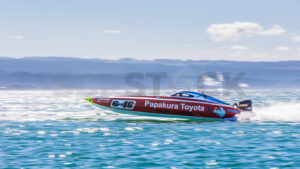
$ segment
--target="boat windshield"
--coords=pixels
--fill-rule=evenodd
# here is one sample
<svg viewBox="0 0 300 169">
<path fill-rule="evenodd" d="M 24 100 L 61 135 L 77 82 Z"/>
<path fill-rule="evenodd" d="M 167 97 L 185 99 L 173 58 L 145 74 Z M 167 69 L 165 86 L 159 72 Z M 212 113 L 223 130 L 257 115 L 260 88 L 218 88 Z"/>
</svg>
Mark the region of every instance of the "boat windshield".
<svg viewBox="0 0 300 169">
<path fill-rule="evenodd" d="M 226 105 L 231 105 L 227 103 L 212 97 L 204 94 L 202 93 L 195 92 L 189 91 L 181 91 L 179 92 L 174 94 L 171 96 L 178 97 L 191 98 L 199 100 L 203 100 L 212 102 Z"/>
</svg>

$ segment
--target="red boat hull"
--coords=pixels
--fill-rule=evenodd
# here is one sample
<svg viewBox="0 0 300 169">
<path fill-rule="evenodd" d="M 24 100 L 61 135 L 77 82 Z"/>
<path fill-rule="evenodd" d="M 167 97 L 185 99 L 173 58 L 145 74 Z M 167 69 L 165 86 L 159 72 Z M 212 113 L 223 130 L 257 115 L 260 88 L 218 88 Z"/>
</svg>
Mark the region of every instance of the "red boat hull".
<svg viewBox="0 0 300 169">
<path fill-rule="evenodd" d="M 193 99 L 189 99 L 172 97 L 166 97 L 144 96 L 122 96 L 124 97 L 102 98 L 92 98 L 87 100 L 96 106 L 120 113 L 133 114 L 149 116 L 166 117 L 186 118 L 191 119 L 195 119 L 224 120 L 236 120 L 241 111 L 240 109 L 235 108 L 231 106 L 224 105 L 206 101 L 202 101 Z"/>
</svg>

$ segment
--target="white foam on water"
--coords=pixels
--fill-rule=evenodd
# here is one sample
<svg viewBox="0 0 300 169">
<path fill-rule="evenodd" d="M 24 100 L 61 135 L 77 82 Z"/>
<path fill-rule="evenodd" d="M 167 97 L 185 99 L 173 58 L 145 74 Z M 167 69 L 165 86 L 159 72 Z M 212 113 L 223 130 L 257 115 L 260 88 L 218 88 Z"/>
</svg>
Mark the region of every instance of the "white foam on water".
<svg viewBox="0 0 300 169">
<path fill-rule="evenodd" d="M 157 142 L 152 142 L 151 145 L 155 147 L 156 147 L 160 144 Z"/>
<path fill-rule="evenodd" d="M 106 131 L 110 131 L 110 129 L 108 128 L 99 128 L 100 130 L 105 132 Z"/>
<path fill-rule="evenodd" d="M 80 91 L 49 91 L 45 90 L 39 91 L 29 91 L 25 90 L 23 91 L 1 91 L 0 98 L 0 121 L 49 121 L 64 120 L 95 121 L 99 120 L 110 121 L 122 119 L 127 120 L 127 119 L 136 120 L 169 120 L 171 121 L 179 119 L 163 118 L 147 117 L 122 114 L 115 113 L 111 111 L 98 108 L 85 101 L 84 98 L 88 97 L 92 97 L 101 93 L 92 90 Z M 292 102 L 273 102 L 264 107 L 255 107 L 255 104 L 266 104 L 262 101 L 266 98 L 283 101 L 287 101 L 286 99 L 300 100 L 299 95 L 300 92 L 291 91 L 293 92 L 280 92 L 275 95 L 278 97 L 269 97 L 273 94 L 269 92 L 259 91 L 254 91 L 252 97 L 258 97 L 253 99 L 254 107 L 254 113 L 242 113 L 238 120 L 242 122 L 261 121 L 261 122 L 268 121 L 300 122 L 300 101 Z M 137 127 L 128 129 L 128 131 L 137 130 L 142 130 L 142 128 Z M 228 98 L 228 100 L 235 100 L 236 95 Z M 162 95 L 167 95 L 169 91 L 162 91 Z M 102 128 L 101 132 L 107 132 L 108 128 Z M 116 91 L 112 94 L 118 95 Z"/>
<path fill-rule="evenodd" d="M 209 162 L 205 163 L 206 165 L 211 166 L 215 166 L 219 164 L 215 161 L 217 160 L 210 160 Z"/>
<path fill-rule="evenodd" d="M 55 158 L 55 155 L 51 154 L 52 155 L 48 155 L 49 158 Z"/>
<path fill-rule="evenodd" d="M 37 134 L 41 135 L 45 135 L 46 133 L 46 131 L 44 131 L 40 130 L 42 131 L 37 131 Z"/>
<path fill-rule="evenodd" d="M 60 154 L 59 157 L 61 158 L 65 158 L 67 156 L 64 154 Z"/>
<path fill-rule="evenodd" d="M 95 121 L 99 120 L 110 121 L 118 119 L 148 119 L 148 117 L 143 117 L 121 114 L 115 113 L 108 110 L 104 110 L 92 105 L 84 100 L 84 98 L 94 96 L 90 91 L 78 91 L 71 93 L 68 95 L 63 91 L 29 91 L 1 91 L 0 96 L 0 121 L 40 121 L 73 120 L 90 120 Z M 104 132 L 109 130 L 108 128 L 99 129 Z M 135 129 L 139 130 L 138 128 Z"/>
<path fill-rule="evenodd" d="M 141 127 L 131 127 L 134 129 L 139 130 L 143 130 L 143 128 Z"/>
<path fill-rule="evenodd" d="M 130 127 L 126 127 L 125 130 L 130 131 L 135 131 L 135 129 Z"/>
<path fill-rule="evenodd" d="M 253 113 L 248 112 L 244 112 L 239 116 L 238 121 L 244 122 L 251 121 L 257 121 L 261 122 L 270 121 L 274 121 L 293 122 L 300 122 L 300 102 L 273 102 L 269 104 L 269 106 L 259 108 L 255 108 L 255 106 Z"/>
<path fill-rule="evenodd" d="M 165 144 L 167 145 L 173 143 L 173 140 L 169 139 L 165 139 L 164 145 Z"/>
</svg>

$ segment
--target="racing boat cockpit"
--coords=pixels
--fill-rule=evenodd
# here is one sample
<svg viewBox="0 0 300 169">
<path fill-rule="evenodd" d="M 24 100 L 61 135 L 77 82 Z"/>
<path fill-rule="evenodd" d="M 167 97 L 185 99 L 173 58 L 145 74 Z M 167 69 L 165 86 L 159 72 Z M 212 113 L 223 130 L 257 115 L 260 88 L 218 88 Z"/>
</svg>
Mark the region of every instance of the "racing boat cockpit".
<svg viewBox="0 0 300 169">
<path fill-rule="evenodd" d="M 191 91 L 182 91 L 178 92 L 170 96 L 174 97 L 187 98 L 200 100 L 212 102 L 225 105 L 230 105 L 230 104 L 225 102 L 212 97 L 204 94 L 202 93 L 195 92 Z"/>
</svg>

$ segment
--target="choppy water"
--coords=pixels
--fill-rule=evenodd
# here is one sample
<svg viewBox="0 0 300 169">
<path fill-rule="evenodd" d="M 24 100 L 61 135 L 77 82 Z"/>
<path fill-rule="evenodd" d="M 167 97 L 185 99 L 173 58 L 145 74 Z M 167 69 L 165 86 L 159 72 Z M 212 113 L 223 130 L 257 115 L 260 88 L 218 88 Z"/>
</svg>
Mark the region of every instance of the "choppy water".
<svg viewBox="0 0 300 169">
<path fill-rule="evenodd" d="M 0 168 L 85 168 L 89 167 L 102 168 L 289 168 L 300 168 L 300 90 L 246 90 L 247 97 L 233 94 L 222 97 L 228 101 L 237 101 L 244 98 L 250 98 L 254 101 L 255 115 L 243 114 L 237 122 L 200 122 L 182 121 L 175 119 L 157 119 L 116 114 L 109 111 L 105 111 L 91 105 L 84 100 L 85 97 L 100 95 L 114 95 L 123 94 L 122 91 L 114 91 L 110 93 L 98 91 L 85 91 L 0 91 Z M 163 94 L 169 94 L 171 91 L 164 91 Z"/>
</svg>

